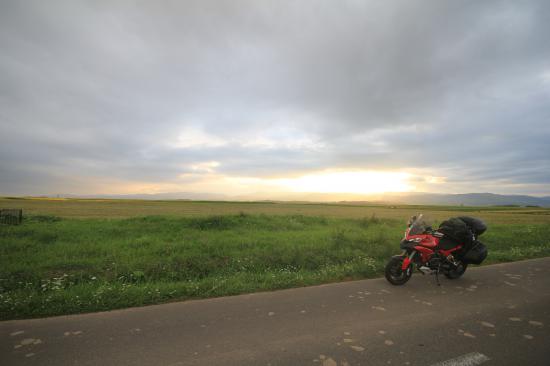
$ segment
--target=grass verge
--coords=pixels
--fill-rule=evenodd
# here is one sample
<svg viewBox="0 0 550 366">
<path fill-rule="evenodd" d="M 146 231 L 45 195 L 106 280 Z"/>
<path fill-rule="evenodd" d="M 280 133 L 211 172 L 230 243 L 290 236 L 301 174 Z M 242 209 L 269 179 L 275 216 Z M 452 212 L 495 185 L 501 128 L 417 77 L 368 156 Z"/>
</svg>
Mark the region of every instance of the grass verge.
<svg viewBox="0 0 550 366">
<path fill-rule="evenodd" d="M 30 217 L 20 226 L 0 226 L 0 320 L 26 318 L 106 310 L 186 299 L 212 297 L 317 284 L 336 281 L 380 276 L 389 257 L 399 251 L 398 244 L 404 230 L 403 220 L 369 217 L 356 219 L 293 215 L 240 214 L 202 217 L 151 216 L 120 219 L 74 219 L 43 215 Z M 482 238 L 490 250 L 487 263 L 509 261 L 550 255 L 550 226 L 543 224 L 522 225 L 494 224 Z"/>
</svg>

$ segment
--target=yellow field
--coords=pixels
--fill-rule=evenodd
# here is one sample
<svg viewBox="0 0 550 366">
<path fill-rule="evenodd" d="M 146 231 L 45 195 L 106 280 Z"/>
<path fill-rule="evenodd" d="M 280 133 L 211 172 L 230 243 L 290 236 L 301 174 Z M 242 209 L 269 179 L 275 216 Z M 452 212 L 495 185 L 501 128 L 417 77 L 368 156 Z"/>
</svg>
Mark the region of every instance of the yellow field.
<svg viewBox="0 0 550 366">
<path fill-rule="evenodd" d="M 243 212 L 249 214 L 266 214 L 283 215 L 294 214 L 348 218 L 360 218 L 374 215 L 381 218 L 390 218 L 406 220 L 411 215 L 421 213 L 428 217 L 439 221 L 453 216 L 470 215 L 484 219 L 489 223 L 550 223 L 550 209 L 538 208 L 494 207 L 423 206 L 390 205 L 307 203 L 279 202 L 237 202 L 181 201 L 125 200 L 89 199 L 5 198 L 0 198 L 0 208 L 21 208 L 25 214 L 42 215 L 53 215 L 61 217 L 88 218 L 116 218 L 138 216 L 160 215 L 179 216 L 197 216 L 235 214 Z"/>
</svg>

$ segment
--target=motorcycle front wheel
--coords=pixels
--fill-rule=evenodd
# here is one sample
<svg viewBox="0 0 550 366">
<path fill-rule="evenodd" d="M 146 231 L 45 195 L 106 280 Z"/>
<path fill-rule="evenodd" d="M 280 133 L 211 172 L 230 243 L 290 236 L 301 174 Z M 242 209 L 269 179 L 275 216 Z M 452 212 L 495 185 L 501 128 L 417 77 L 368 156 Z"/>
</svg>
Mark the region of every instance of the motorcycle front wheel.
<svg viewBox="0 0 550 366">
<path fill-rule="evenodd" d="M 460 262 L 458 266 L 455 268 L 451 270 L 444 272 L 444 274 L 447 278 L 452 279 L 457 279 L 461 277 L 465 272 L 468 266 L 469 265 L 461 262 Z"/>
<path fill-rule="evenodd" d="M 402 267 L 403 261 L 405 257 L 392 257 L 385 267 L 385 276 L 388 281 L 393 285 L 403 285 L 409 280 L 412 275 L 412 264 L 403 272 Z"/>
</svg>

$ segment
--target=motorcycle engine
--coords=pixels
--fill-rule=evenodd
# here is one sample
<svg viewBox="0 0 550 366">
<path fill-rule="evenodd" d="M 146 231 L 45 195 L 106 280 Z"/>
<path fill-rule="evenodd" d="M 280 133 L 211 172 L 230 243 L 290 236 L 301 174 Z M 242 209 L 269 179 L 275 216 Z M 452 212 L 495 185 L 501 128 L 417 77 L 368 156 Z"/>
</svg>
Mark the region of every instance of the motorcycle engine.
<svg viewBox="0 0 550 366">
<path fill-rule="evenodd" d="M 426 263 L 429 268 L 433 270 L 437 270 L 440 266 L 442 263 L 442 258 L 441 258 L 438 256 L 435 255 Z"/>
<path fill-rule="evenodd" d="M 430 269 L 435 270 L 441 269 L 448 270 L 452 269 L 457 267 L 456 261 L 452 255 L 450 255 L 446 258 L 437 254 L 436 253 L 427 263 L 427 265 Z"/>
</svg>

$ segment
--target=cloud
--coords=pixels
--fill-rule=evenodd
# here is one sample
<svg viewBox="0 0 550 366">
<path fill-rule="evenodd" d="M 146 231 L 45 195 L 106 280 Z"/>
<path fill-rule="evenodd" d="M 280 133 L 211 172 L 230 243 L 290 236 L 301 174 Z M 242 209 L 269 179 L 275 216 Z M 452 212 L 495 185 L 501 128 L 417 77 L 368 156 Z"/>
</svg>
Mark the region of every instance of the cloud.
<svg viewBox="0 0 550 366">
<path fill-rule="evenodd" d="M 181 174 L 200 174 L 211 180 L 213 171 L 228 178 L 280 179 L 310 175 L 326 170 L 418 172 L 445 180 L 445 184 L 425 185 L 429 189 L 457 191 L 490 189 L 496 192 L 550 194 L 549 96 L 550 47 L 548 43 L 550 7 L 546 1 L 422 2 L 294 1 L 263 2 L 259 1 L 179 1 L 90 3 L 25 1 L 1 3 L 0 15 L 0 191 L 4 194 L 29 194 L 63 192 L 94 193 L 110 188 L 105 183 L 186 189 Z M 219 166 L 193 169 L 209 162 L 218 162 Z"/>
</svg>

